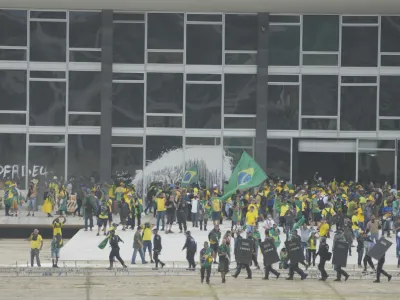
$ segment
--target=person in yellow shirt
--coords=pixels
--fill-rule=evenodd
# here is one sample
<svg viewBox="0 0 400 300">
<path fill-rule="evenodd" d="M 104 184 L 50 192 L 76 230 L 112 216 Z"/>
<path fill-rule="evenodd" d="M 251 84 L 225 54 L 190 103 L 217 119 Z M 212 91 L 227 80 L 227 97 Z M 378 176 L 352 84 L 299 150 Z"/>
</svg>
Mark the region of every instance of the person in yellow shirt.
<svg viewBox="0 0 400 300">
<path fill-rule="evenodd" d="M 165 219 L 166 209 L 165 205 L 166 201 L 166 197 L 164 193 L 160 193 L 157 197 L 156 195 L 157 214 L 157 222 L 156 227 L 158 231 L 159 229 L 159 225 L 161 219 L 162 222 L 162 227 L 161 231 L 164 231 L 165 223 Z"/>
<path fill-rule="evenodd" d="M 250 209 L 247 213 L 246 216 L 247 232 L 253 232 L 256 225 L 257 218 L 257 214 L 254 208 L 254 206 L 249 206 L 249 210 Z"/>
<path fill-rule="evenodd" d="M 352 229 L 355 237 L 358 238 L 360 230 L 359 225 L 359 220 L 357 214 L 358 216 L 358 211 L 355 211 L 353 216 L 352 217 L 351 221 L 352 223 Z"/>
<path fill-rule="evenodd" d="M 219 225 L 221 216 L 222 204 L 220 199 L 218 198 L 217 197 L 217 193 L 215 192 L 213 192 L 213 196 L 211 200 L 212 216 L 212 218 L 214 225 Z"/>
<path fill-rule="evenodd" d="M 326 221 L 325 219 L 322 219 L 321 223 L 319 227 L 319 235 L 321 239 L 323 237 L 328 238 L 329 236 L 329 226 Z"/>
<path fill-rule="evenodd" d="M 308 255 L 307 259 L 308 261 L 308 265 L 311 265 L 311 258 L 312 260 L 312 265 L 315 266 L 316 253 L 317 245 L 317 239 L 315 233 L 316 232 L 312 232 L 311 235 L 308 240 Z"/>
<path fill-rule="evenodd" d="M 358 207 L 357 213 L 358 225 L 363 231 L 364 229 L 364 220 L 365 220 L 363 211 L 361 207 L 359 209 Z"/>
<path fill-rule="evenodd" d="M 53 230 L 53 237 L 59 234 L 62 236 L 62 228 L 65 223 L 66 223 L 66 219 L 64 215 L 53 220 L 52 224 Z M 63 222 L 60 221 L 60 218 L 63 218 Z"/>
<path fill-rule="evenodd" d="M 42 249 L 43 245 L 43 241 L 42 237 L 39 233 L 39 230 L 35 229 L 28 239 L 30 241 L 31 255 L 31 267 L 35 266 L 34 265 L 34 260 L 36 257 L 36 262 L 38 267 L 42 266 L 41 265 L 40 261 L 39 254 Z"/>
<path fill-rule="evenodd" d="M 288 211 L 290 207 L 286 199 L 283 199 L 283 202 L 281 204 L 280 209 L 279 226 L 284 227 L 285 227 L 286 222 L 285 219 L 286 212 Z"/>
<path fill-rule="evenodd" d="M 154 263 L 152 256 L 152 233 L 151 224 L 148 222 L 147 221 L 144 225 L 144 229 L 142 235 L 143 248 L 144 254 L 144 258 L 145 256 L 146 250 L 148 250 L 150 258 L 151 263 Z"/>
</svg>

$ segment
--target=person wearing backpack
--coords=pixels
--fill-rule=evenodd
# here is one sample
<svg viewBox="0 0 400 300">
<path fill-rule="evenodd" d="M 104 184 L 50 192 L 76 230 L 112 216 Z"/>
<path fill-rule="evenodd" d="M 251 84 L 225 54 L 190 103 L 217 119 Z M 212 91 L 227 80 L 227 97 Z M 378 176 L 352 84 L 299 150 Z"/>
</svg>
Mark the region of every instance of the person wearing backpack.
<svg viewBox="0 0 400 300">
<path fill-rule="evenodd" d="M 187 257 L 186 257 L 189 264 L 189 268 L 187 269 L 194 270 L 196 266 L 194 258 L 197 251 L 197 244 L 195 240 L 191 235 L 191 233 L 192 232 L 188 231 L 185 233 L 186 237 L 186 241 L 182 249 L 182 251 L 186 249 L 186 251 Z"/>
</svg>

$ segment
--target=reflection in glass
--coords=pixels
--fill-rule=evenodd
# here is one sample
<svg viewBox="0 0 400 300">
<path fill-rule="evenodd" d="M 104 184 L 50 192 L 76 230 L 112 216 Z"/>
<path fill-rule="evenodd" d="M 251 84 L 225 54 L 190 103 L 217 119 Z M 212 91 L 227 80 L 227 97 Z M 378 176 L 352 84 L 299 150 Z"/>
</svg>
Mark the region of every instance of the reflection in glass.
<svg viewBox="0 0 400 300">
<path fill-rule="evenodd" d="M 256 120 L 254 116 L 254 118 L 238 117 L 225 117 L 224 120 L 224 128 L 229 129 L 237 129 L 235 128 L 242 129 L 255 129 L 256 127 Z"/>
<path fill-rule="evenodd" d="M 267 127 L 269 129 L 298 129 L 299 105 L 299 86 L 291 86 L 269 85 L 268 90 L 268 104 Z"/>
<path fill-rule="evenodd" d="M 182 148 L 182 136 L 146 136 L 146 162 L 148 163 L 157 159 L 165 153 L 170 151 L 176 149 Z M 181 160 L 177 163 L 183 162 L 183 156 Z"/>
<path fill-rule="evenodd" d="M 145 35 L 145 23 L 114 23 L 113 47 L 113 51 L 114 63 L 121 63 L 140 64 L 144 63 Z"/>
<path fill-rule="evenodd" d="M 186 33 L 187 37 L 186 42 L 186 63 L 193 65 L 222 65 L 222 25 L 200 25 L 188 24 Z"/>
<path fill-rule="evenodd" d="M 65 147 L 63 146 L 52 147 L 46 146 L 29 146 L 29 153 L 28 164 L 30 172 L 29 179 L 37 178 L 43 183 L 48 180 L 56 176 L 60 179 L 65 177 Z"/>
<path fill-rule="evenodd" d="M 179 73 L 147 73 L 147 113 L 182 113 L 183 107 L 183 74 Z"/>
<path fill-rule="evenodd" d="M 363 152 L 359 153 L 358 170 L 358 181 L 363 184 L 368 184 L 371 182 L 383 184 L 384 182 L 388 182 L 390 184 L 394 183 L 395 151 L 371 151 L 366 153 Z"/>
<path fill-rule="evenodd" d="M 100 126 L 101 124 L 101 115 L 78 115 L 72 114 L 74 115 L 69 115 L 69 126 Z"/>
<path fill-rule="evenodd" d="M 300 36 L 300 26 L 270 25 L 269 50 L 269 61 L 270 65 L 277 66 L 299 66 Z"/>
<path fill-rule="evenodd" d="M 30 61 L 53 62 L 66 62 L 66 23 L 62 22 L 30 22 Z"/>
<path fill-rule="evenodd" d="M 282 180 L 290 180 L 290 172 L 291 150 L 291 139 L 267 139 L 267 175 L 274 178 L 278 177 Z"/>
<path fill-rule="evenodd" d="M 315 130 L 337 130 L 337 119 L 308 119 L 310 118 L 304 119 L 303 117 L 302 122 L 302 129 Z"/>
<path fill-rule="evenodd" d="M 400 55 L 383 55 L 382 53 L 381 58 L 381 66 L 400 66 Z"/>
<path fill-rule="evenodd" d="M 216 82 L 220 82 L 222 77 L 221 74 L 187 74 L 186 77 L 186 81 L 205 81 Z"/>
<path fill-rule="evenodd" d="M 221 128 L 221 94 L 222 88 L 220 84 L 186 84 L 186 128 L 200 128 L 217 129 Z"/>
<path fill-rule="evenodd" d="M 23 111 L 27 109 L 27 99 L 26 88 L 27 72 L 22 70 L 0 70 L 0 110 L 21 110 Z"/>
<path fill-rule="evenodd" d="M 100 135 L 68 135 L 68 179 L 72 176 L 79 178 L 81 175 L 85 178 L 89 178 L 92 176 L 99 180 L 100 164 Z"/>
<path fill-rule="evenodd" d="M 182 64 L 183 62 L 183 52 L 148 52 L 148 63 L 163 64 Z"/>
<path fill-rule="evenodd" d="M 340 129 L 343 130 L 372 131 L 376 131 L 376 96 L 377 92 L 376 87 L 370 86 L 341 86 L 341 110 Z"/>
<path fill-rule="evenodd" d="M 72 11 L 69 12 L 69 17 L 69 22 L 70 26 L 69 31 L 69 48 L 101 48 L 101 12 Z"/>
<path fill-rule="evenodd" d="M 256 75 L 250 74 L 225 74 L 225 81 L 224 104 L 224 114 L 256 114 L 256 86 L 257 84 Z"/>
<path fill-rule="evenodd" d="M 343 16 L 342 21 L 343 23 L 352 24 L 358 23 L 361 24 L 377 24 L 378 22 L 378 16 L 360 16 L 356 15 L 358 16 Z"/>
<path fill-rule="evenodd" d="M 11 178 L 17 180 L 20 178 L 19 182 L 19 186 L 24 189 L 25 186 L 26 166 L 26 134 L 18 134 L 0 133 L 0 179 Z"/>
<path fill-rule="evenodd" d="M 112 136 L 112 144 L 114 145 L 118 144 L 119 145 L 123 144 L 127 145 L 143 145 L 143 137 L 141 136 Z"/>
<path fill-rule="evenodd" d="M 145 14 L 143 13 L 139 13 L 123 12 L 117 13 L 119 12 L 114 12 L 113 15 L 113 20 L 116 21 L 145 21 Z"/>
<path fill-rule="evenodd" d="M 27 46 L 27 10 L 6 10 L 0 10 L 0 46 Z"/>
<path fill-rule="evenodd" d="M 380 126 L 379 130 L 393 130 L 397 131 L 400 130 L 400 120 L 398 119 L 389 120 L 385 119 L 381 119 L 380 121 L 379 119 Z"/>
<path fill-rule="evenodd" d="M 256 65 L 257 59 L 257 54 L 255 53 L 225 53 L 225 64 L 228 65 Z"/>
<path fill-rule="evenodd" d="M 26 56 L 26 50 L 7 49 L 0 49 L 0 61 L 3 60 L 19 61 L 23 61 L 27 59 Z"/>
<path fill-rule="evenodd" d="M 135 176 L 137 170 L 143 170 L 143 147 L 135 147 L 131 148 L 127 147 L 113 147 L 112 150 L 112 175 L 128 172 L 132 177 Z"/>
<path fill-rule="evenodd" d="M 148 28 L 147 47 L 149 49 L 183 49 L 184 33 L 184 14 L 166 13 L 149 13 L 147 17 Z"/>
<path fill-rule="evenodd" d="M 32 143 L 65 143 L 65 135 L 48 135 L 34 134 L 30 134 L 29 137 L 29 142 Z"/>
<path fill-rule="evenodd" d="M 338 51 L 339 47 L 339 15 L 303 15 L 303 51 Z"/>
<path fill-rule="evenodd" d="M 235 14 L 225 14 L 225 50 L 257 50 L 257 15 Z"/>
<path fill-rule="evenodd" d="M 30 81 L 29 85 L 30 87 L 30 111 L 29 124 L 36 126 L 61 126 L 65 125 L 66 99 L 66 82 L 60 82 Z"/>
<path fill-rule="evenodd" d="M 216 145 L 220 145 L 220 138 L 204 137 L 186 137 L 186 145 L 209 145 L 213 146 Z"/>
<path fill-rule="evenodd" d="M 7 113 L 5 114 L 0 114 L 0 124 L 13 125 L 26 125 L 26 114 L 13 114 Z"/>
<path fill-rule="evenodd" d="M 400 116 L 400 107 L 399 103 L 400 87 L 400 76 L 380 76 L 380 88 L 379 95 L 380 99 L 379 106 L 379 116 Z"/>
<path fill-rule="evenodd" d="M 69 111 L 88 112 L 101 112 L 101 72 L 81 71 L 69 71 Z"/>
<path fill-rule="evenodd" d="M 400 16 L 381 16 L 381 52 L 400 52 Z"/>
<path fill-rule="evenodd" d="M 334 75 L 302 75 L 302 115 L 332 116 L 336 116 L 338 107 L 338 76 Z"/>
<path fill-rule="evenodd" d="M 342 66 L 355 67 L 377 67 L 378 47 L 378 27 L 354 27 L 342 26 L 342 41 L 341 64 Z"/>
<path fill-rule="evenodd" d="M 182 117 L 180 116 L 147 116 L 147 127 L 161 127 L 178 128 L 182 128 Z"/>
<path fill-rule="evenodd" d="M 30 13 L 30 17 L 32 18 L 51 19 L 66 19 L 66 12 L 64 11 L 32 11 L 31 9 Z"/>
<path fill-rule="evenodd" d="M 112 121 L 113 127 L 143 127 L 144 121 L 144 83 L 113 83 L 113 104 Z"/>
<path fill-rule="evenodd" d="M 73 51 L 71 49 L 69 53 L 70 57 L 70 62 L 101 62 L 101 51 Z"/>
<path fill-rule="evenodd" d="M 272 13 L 269 17 L 269 22 L 272 23 L 300 23 L 300 15 L 272 15 Z"/>
<path fill-rule="evenodd" d="M 187 19 L 188 21 L 207 22 L 222 22 L 222 15 L 220 14 L 197 14 L 190 13 L 187 15 Z"/>
<path fill-rule="evenodd" d="M 242 137 L 224 137 L 223 142 L 225 147 L 231 147 L 248 148 L 252 148 L 254 143 L 254 138 Z"/>
<path fill-rule="evenodd" d="M 303 54 L 303 65 L 311 65 L 330 66 L 337 66 L 338 64 L 338 54 Z"/>
</svg>

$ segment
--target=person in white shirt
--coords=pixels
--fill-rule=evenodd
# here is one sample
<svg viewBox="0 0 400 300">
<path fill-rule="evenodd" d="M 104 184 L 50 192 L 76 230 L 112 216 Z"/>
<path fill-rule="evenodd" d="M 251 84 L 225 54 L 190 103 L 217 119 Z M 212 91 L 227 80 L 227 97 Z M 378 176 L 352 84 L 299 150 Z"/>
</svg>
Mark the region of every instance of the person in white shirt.
<svg viewBox="0 0 400 300">
<path fill-rule="evenodd" d="M 269 214 L 268 214 L 266 219 L 264 221 L 263 226 L 264 230 L 271 229 L 275 223 L 271 215 Z"/>
<path fill-rule="evenodd" d="M 192 222 L 192 226 L 194 227 L 198 227 L 198 220 L 199 204 L 199 200 L 197 195 L 195 195 L 192 200 L 191 216 Z"/>
</svg>

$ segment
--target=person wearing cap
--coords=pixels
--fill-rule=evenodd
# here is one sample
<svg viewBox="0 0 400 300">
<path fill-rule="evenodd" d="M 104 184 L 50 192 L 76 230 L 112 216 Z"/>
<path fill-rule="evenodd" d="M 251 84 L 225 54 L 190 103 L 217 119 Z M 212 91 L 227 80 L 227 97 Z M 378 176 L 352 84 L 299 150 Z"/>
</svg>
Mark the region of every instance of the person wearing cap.
<svg viewBox="0 0 400 300">
<path fill-rule="evenodd" d="M 131 261 L 131 264 L 136 264 L 135 259 L 136 261 L 136 256 L 138 252 L 142 260 L 142 264 L 146 264 L 148 263 L 145 259 L 143 248 L 142 235 L 142 227 L 138 225 L 137 230 L 134 236 L 133 248 L 134 250 Z"/>
<path fill-rule="evenodd" d="M 158 264 L 161 264 L 161 268 L 162 268 L 166 265 L 159 259 L 159 255 L 161 254 L 162 246 L 162 241 L 161 237 L 158 233 L 158 231 L 156 227 L 153 227 L 152 231 L 154 235 L 153 240 L 153 251 L 154 251 L 153 255 L 155 263 L 155 269 L 158 269 Z"/>
<path fill-rule="evenodd" d="M 210 283 L 211 267 L 213 259 L 213 252 L 214 252 L 209 246 L 208 242 L 206 240 L 204 243 L 204 247 L 200 252 L 201 275 L 201 283 L 205 282 L 204 281 L 205 275 L 206 272 L 206 283 L 208 284 Z"/>
<path fill-rule="evenodd" d="M 116 235 L 114 230 L 111 230 L 110 233 L 109 238 L 109 242 L 111 247 L 111 251 L 109 256 L 110 266 L 108 269 L 110 270 L 113 268 L 114 258 L 114 257 L 118 259 L 118 260 L 119 261 L 125 270 L 127 267 L 121 257 L 119 252 L 120 250 L 120 248 L 118 244 L 120 242 L 124 243 L 122 239 L 117 235 Z"/>
<path fill-rule="evenodd" d="M 184 245 L 182 249 L 182 251 L 186 249 L 186 257 L 189 264 L 189 270 L 194 270 L 196 266 L 194 257 L 196 252 L 197 252 L 197 244 L 195 240 L 191 235 L 191 233 L 192 232 L 188 231 L 184 234 L 186 235 L 186 240 Z"/>
<path fill-rule="evenodd" d="M 318 267 L 319 271 L 321 272 L 321 276 L 320 280 L 323 281 L 324 281 L 329 277 L 325 269 L 325 263 L 330 260 L 329 246 L 326 242 L 326 238 L 324 237 L 322 237 L 320 243 L 318 251 L 316 254 L 316 256 L 320 255 L 320 261 Z"/>
<path fill-rule="evenodd" d="M 31 262 L 31 267 L 35 266 L 34 265 L 34 260 L 36 257 L 36 262 L 38 267 L 42 266 L 41 265 L 39 256 L 41 249 L 42 251 L 43 243 L 43 239 L 41 235 L 39 234 L 39 230 L 37 229 L 35 229 L 28 239 L 30 242 L 30 246 L 31 250 L 30 254 Z"/>
</svg>

